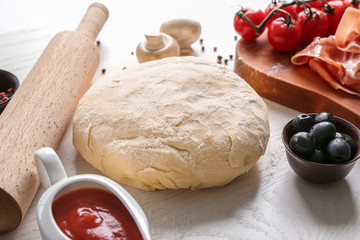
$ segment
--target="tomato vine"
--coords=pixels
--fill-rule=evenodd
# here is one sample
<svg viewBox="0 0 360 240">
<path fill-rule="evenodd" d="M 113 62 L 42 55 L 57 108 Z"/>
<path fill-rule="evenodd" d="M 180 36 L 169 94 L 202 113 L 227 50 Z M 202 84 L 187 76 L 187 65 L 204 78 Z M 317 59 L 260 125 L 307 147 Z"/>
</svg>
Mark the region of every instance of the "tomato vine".
<svg viewBox="0 0 360 240">
<path fill-rule="evenodd" d="M 279 15 L 278 12 L 280 12 L 284 14 L 286 14 L 286 18 L 290 18 L 291 20 L 292 16 L 286 11 L 282 9 L 284 8 L 292 5 L 299 4 L 303 4 L 304 8 L 308 8 L 310 12 L 311 7 L 308 3 L 314 2 L 318 0 L 293 0 L 295 1 L 287 2 L 282 2 L 272 1 L 272 3 L 280 3 L 280 5 L 273 9 L 264 19 L 260 24 L 256 25 L 246 16 L 244 11 L 242 11 L 242 9 L 236 13 L 240 18 L 248 22 L 253 28 L 256 34 L 260 35 L 263 31 L 263 30 L 266 26 L 266 24 L 270 18 L 274 15 Z M 323 0 L 321 0 L 323 3 L 328 12 L 334 11 L 334 8 L 333 8 L 329 5 L 327 1 Z M 308 18 L 309 20 L 312 16 L 312 13 L 310 13 L 309 17 Z M 352 0 L 357 2 L 360 0 Z"/>
</svg>

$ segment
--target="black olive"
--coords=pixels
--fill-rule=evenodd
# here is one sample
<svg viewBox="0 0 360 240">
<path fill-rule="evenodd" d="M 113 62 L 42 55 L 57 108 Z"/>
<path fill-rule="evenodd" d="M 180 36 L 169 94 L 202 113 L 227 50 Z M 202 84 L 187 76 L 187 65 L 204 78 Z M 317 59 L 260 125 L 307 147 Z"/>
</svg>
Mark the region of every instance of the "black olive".
<svg viewBox="0 0 360 240">
<path fill-rule="evenodd" d="M 314 119 L 315 123 L 324 122 L 330 122 L 334 124 L 335 126 L 336 122 L 336 121 L 333 115 L 329 113 L 325 112 L 322 112 L 320 113 L 316 115 L 315 115 Z"/>
<path fill-rule="evenodd" d="M 315 149 L 315 141 L 310 137 L 308 132 L 298 132 L 292 136 L 289 142 L 289 146 L 292 151 L 296 154 L 301 157 L 306 158 L 314 153 Z"/>
<path fill-rule="evenodd" d="M 334 163 L 343 163 L 349 161 L 351 156 L 351 150 L 350 146 L 347 142 L 347 141 L 341 138 L 336 138 L 329 142 L 329 143 L 327 146 L 327 152 L 329 156 L 331 161 Z"/>
<path fill-rule="evenodd" d="M 344 140 L 344 138 L 342 134 L 343 133 L 337 132 L 336 133 L 335 138 L 343 138 Z"/>
<path fill-rule="evenodd" d="M 318 163 L 326 163 L 326 154 L 323 150 L 315 149 L 314 153 L 309 157 L 308 158 L 307 160 Z"/>
<path fill-rule="evenodd" d="M 310 115 L 303 113 L 301 114 L 299 114 L 292 122 L 292 126 L 294 133 L 301 132 L 308 132 L 313 125 L 314 125 L 314 121 L 312 117 Z"/>
<path fill-rule="evenodd" d="M 330 122 L 321 122 L 312 126 L 312 127 L 309 132 L 310 137 L 314 139 L 317 147 L 320 148 L 327 145 L 335 136 L 336 134 L 336 128 L 334 124 Z"/>
<path fill-rule="evenodd" d="M 352 159 L 355 155 L 357 151 L 357 147 L 356 142 L 352 137 L 347 134 L 343 133 L 336 133 L 336 138 L 341 138 L 345 140 L 346 140 L 346 142 L 350 145 L 351 151 L 351 157 Z"/>
</svg>

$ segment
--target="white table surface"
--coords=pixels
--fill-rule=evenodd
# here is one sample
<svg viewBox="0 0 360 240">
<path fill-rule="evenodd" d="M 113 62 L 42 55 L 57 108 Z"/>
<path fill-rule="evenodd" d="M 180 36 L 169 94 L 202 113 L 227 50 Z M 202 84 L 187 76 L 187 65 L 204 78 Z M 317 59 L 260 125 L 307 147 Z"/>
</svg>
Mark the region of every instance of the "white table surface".
<svg viewBox="0 0 360 240">
<path fill-rule="evenodd" d="M 280 136 L 282 129 L 286 122 L 299 113 L 266 100 L 269 110 L 271 137 L 265 154 L 251 171 L 241 176 L 226 186 L 195 191 L 187 190 L 166 190 L 150 192 L 124 186 L 140 204 L 148 218 L 152 239 L 194 239 L 199 240 L 256 239 L 360 239 L 360 198 L 360 164 L 356 165 L 352 172 L 344 180 L 328 185 L 317 185 L 305 182 L 292 171 L 287 163 Z M 199 42 L 193 45 L 196 55 L 216 61 L 219 54 L 226 58 L 231 54 L 235 55 L 235 32 L 232 25 L 233 15 L 240 5 L 263 8 L 271 1 L 263 0 L 254 1 L 228 0 L 186 0 L 176 1 L 156 0 L 152 1 L 140 0 L 114 1 L 100 1 L 108 7 L 110 16 L 98 38 L 101 42 L 100 46 L 101 62 L 96 77 L 100 76 L 102 68 L 123 67 L 138 64 L 135 55 L 131 55 L 145 32 L 156 32 L 164 20 L 179 17 L 185 17 L 198 20 L 202 24 L 205 52 L 201 52 Z M 74 30 L 92 1 L 85 0 L 75 1 L 66 0 L 58 1 L 32 0 L 0 0 L 0 68 L 14 73 L 22 82 L 51 38 L 58 32 L 65 30 Z M 69 175 L 85 173 L 100 173 L 81 158 L 72 144 L 72 131 L 70 126 L 57 150 Z M 8 234 L 0 235 L 0 239 L 23 239 L 30 240 L 41 239 L 36 221 L 36 203 L 45 189 L 41 186 L 22 223 L 16 230 Z M 213 47 L 218 47 L 218 52 L 213 52 Z M 232 61 L 228 66 L 232 69 Z"/>
</svg>

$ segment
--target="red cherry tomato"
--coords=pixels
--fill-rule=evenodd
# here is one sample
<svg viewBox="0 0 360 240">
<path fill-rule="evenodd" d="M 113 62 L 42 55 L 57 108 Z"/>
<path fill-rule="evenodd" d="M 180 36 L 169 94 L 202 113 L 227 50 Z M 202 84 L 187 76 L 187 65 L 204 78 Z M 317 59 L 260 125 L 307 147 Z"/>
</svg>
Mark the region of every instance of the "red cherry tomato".
<svg viewBox="0 0 360 240">
<path fill-rule="evenodd" d="M 256 33 L 253 27 L 250 23 L 240 17 L 237 12 L 237 14 L 235 14 L 234 20 L 233 22 L 235 31 L 244 39 L 247 40 L 253 40 L 259 37 L 261 35 L 256 34 Z M 250 19 L 255 25 L 259 25 L 264 19 L 266 15 L 265 14 L 262 10 L 258 10 L 256 11 L 248 9 L 245 9 L 238 12 L 243 11 L 246 17 Z M 261 33 L 263 32 L 265 28 L 264 27 Z"/>
<path fill-rule="evenodd" d="M 324 5 L 323 1 L 319 0 L 315 0 L 317 1 L 309 2 L 308 1 L 308 5 L 313 8 L 322 9 L 323 9 L 323 3 Z"/>
<path fill-rule="evenodd" d="M 312 42 L 315 37 L 320 36 L 318 37 L 323 37 L 327 36 L 329 28 L 329 22 L 328 18 L 325 13 L 321 11 L 314 8 L 311 8 L 312 13 L 312 17 L 308 20 L 306 19 L 310 16 L 308 14 L 308 10 L 303 11 L 299 13 L 298 20 L 303 30 L 303 38 L 304 42 L 308 43 Z"/>
<path fill-rule="evenodd" d="M 351 6 L 357 8 L 359 7 L 359 0 L 340 0 L 342 1 L 346 4 L 344 5 Z M 336 1 L 340 1 L 338 0 L 327 0 L 327 2 Z"/>
<path fill-rule="evenodd" d="M 329 2 L 329 5 L 334 8 L 334 11 L 332 13 L 328 13 L 327 15 L 329 22 L 329 34 L 333 35 L 334 33 L 335 35 L 336 30 L 343 15 L 348 6 L 346 6 L 344 1 L 336 0 L 338 1 L 333 1 Z"/>
<path fill-rule="evenodd" d="M 296 13 L 295 18 L 296 20 L 298 15 L 298 14 L 303 11 L 303 9 L 302 4 L 296 4 L 292 5 Z"/>
<path fill-rule="evenodd" d="M 295 5 L 290 5 L 283 8 L 281 9 L 289 13 L 293 19 L 296 19 L 298 13 L 302 11 L 303 9 L 297 4 L 293 4 Z M 280 16 L 286 17 L 285 18 L 289 16 L 285 13 L 280 11 L 277 11 L 276 13 L 271 16 L 266 25 L 269 26 L 271 23 L 272 22 Z M 280 3 L 275 2 L 268 5 L 268 6 L 265 10 L 265 15 L 268 16 L 271 12 L 274 9 L 280 6 L 282 4 Z"/>
<path fill-rule="evenodd" d="M 277 50 L 283 52 L 287 52 L 292 51 L 297 49 L 302 39 L 302 30 L 301 26 L 297 21 L 293 21 L 289 24 L 285 23 L 284 18 L 280 17 L 275 20 L 269 25 L 268 34 L 268 39 L 271 45 Z"/>
<path fill-rule="evenodd" d="M 348 7 L 350 6 L 355 8 L 359 8 L 359 0 L 341 0 L 340 1 L 343 1 L 346 6 Z M 339 1 L 339 0 L 331 0 L 327 0 L 327 2 L 335 1 Z"/>
</svg>

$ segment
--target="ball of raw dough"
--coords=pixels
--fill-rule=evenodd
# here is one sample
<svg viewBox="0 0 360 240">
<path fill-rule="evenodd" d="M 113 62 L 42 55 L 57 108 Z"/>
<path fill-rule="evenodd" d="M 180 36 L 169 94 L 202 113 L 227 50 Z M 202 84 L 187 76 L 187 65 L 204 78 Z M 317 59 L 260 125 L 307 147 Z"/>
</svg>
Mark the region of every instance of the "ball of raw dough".
<svg viewBox="0 0 360 240">
<path fill-rule="evenodd" d="M 73 126 L 73 142 L 83 158 L 111 178 L 121 183 L 148 190 L 171 188 L 186 188 L 197 189 L 223 185 L 249 170 L 265 152 L 269 136 L 269 125 L 266 105 L 256 92 L 238 75 L 222 66 L 197 57 L 173 57 L 145 63 L 119 72 L 118 76 L 111 80 L 97 81 L 81 99 L 74 117 Z"/>
</svg>

